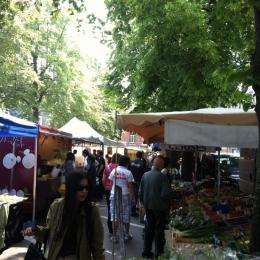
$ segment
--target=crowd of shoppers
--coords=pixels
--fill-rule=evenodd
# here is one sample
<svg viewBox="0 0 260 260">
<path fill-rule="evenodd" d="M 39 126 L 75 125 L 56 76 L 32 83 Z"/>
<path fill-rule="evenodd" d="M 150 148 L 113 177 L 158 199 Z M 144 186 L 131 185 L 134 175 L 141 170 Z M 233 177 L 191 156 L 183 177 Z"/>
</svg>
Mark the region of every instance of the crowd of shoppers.
<svg viewBox="0 0 260 260">
<path fill-rule="evenodd" d="M 81 172 L 75 171 L 75 152 L 69 152 L 63 167 L 65 171 L 66 181 L 66 188 L 64 198 L 60 198 L 55 200 L 50 207 L 46 221 L 46 227 L 40 229 L 34 230 L 30 227 L 23 230 L 24 235 L 35 235 L 36 239 L 41 241 L 47 235 L 47 246 L 45 252 L 46 259 L 95 259 L 100 260 L 104 259 L 103 240 L 104 236 L 98 208 L 95 206 L 96 202 L 102 200 L 104 195 L 106 200 L 107 208 L 107 225 L 111 241 L 116 244 L 119 240 L 118 231 L 118 224 L 119 218 L 122 220 L 124 241 L 132 240 L 132 236 L 130 232 L 130 226 L 131 216 L 138 215 L 137 207 L 144 207 L 145 211 L 144 245 L 142 257 L 147 258 L 158 257 L 163 254 L 165 240 L 164 235 L 164 231 L 169 211 L 169 203 L 171 196 L 170 182 L 169 175 L 167 171 L 168 161 L 160 155 L 153 158 L 152 167 L 148 167 L 142 152 L 137 152 L 135 160 L 131 161 L 129 157 L 118 154 L 114 154 L 112 157 L 106 156 L 107 161 L 103 157 L 103 152 L 99 150 L 92 153 L 86 149 L 82 153 L 84 160 Z M 155 253 L 152 252 L 152 246 L 153 240 L 155 243 Z"/>
</svg>

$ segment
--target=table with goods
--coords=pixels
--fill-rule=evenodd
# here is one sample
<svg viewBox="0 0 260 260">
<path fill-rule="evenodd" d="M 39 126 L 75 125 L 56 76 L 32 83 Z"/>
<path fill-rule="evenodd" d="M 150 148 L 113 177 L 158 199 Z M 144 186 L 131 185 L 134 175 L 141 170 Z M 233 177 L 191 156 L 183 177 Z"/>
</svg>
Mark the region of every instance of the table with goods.
<svg viewBox="0 0 260 260">
<path fill-rule="evenodd" d="M 22 230 L 23 221 L 23 217 L 22 213 L 23 209 L 23 202 L 28 199 L 27 198 L 14 195 L 9 195 L 8 193 L 6 194 L 1 194 L 0 197 L 0 253 L 7 247 L 23 239 L 23 238 L 20 231 Z"/>
<path fill-rule="evenodd" d="M 167 243 L 170 249 L 169 254 L 176 252 L 176 248 L 185 248 L 185 252 L 194 251 L 194 248 L 206 253 L 209 252 L 209 248 L 217 248 L 228 249 L 238 254 L 245 255 L 249 253 L 250 220 L 252 216 L 254 196 L 241 193 L 237 186 L 227 184 L 225 185 L 221 184 L 219 192 L 213 180 L 205 180 L 195 183 L 174 182 L 172 185 L 173 197 L 171 205 L 170 224 L 170 230 L 167 235 Z"/>
</svg>

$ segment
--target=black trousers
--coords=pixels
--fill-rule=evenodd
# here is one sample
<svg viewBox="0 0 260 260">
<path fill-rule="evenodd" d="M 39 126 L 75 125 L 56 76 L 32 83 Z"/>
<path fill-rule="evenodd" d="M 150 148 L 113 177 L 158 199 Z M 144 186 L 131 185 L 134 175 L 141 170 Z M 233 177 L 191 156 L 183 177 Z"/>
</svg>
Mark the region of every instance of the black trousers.
<svg viewBox="0 0 260 260">
<path fill-rule="evenodd" d="M 134 183 L 134 189 L 135 203 L 131 208 L 132 214 L 136 214 L 136 212 L 137 208 L 136 208 L 138 200 L 138 195 L 140 183 L 138 182 L 139 183 Z"/>
<path fill-rule="evenodd" d="M 162 211 L 152 210 L 146 209 L 146 218 L 144 236 L 144 249 L 143 254 L 147 254 L 151 253 L 153 240 L 155 241 L 155 257 L 157 257 L 163 254 L 165 242 L 165 238 L 164 231 L 165 227 L 166 213 Z"/>
<path fill-rule="evenodd" d="M 111 234 L 113 233 L 112 224 L 111 218 L 110 207 L 110 190 L 105 190 L 105 195 L 107 204 L 108 214 L 107 224 L 110 235 Z"/>
</svg>

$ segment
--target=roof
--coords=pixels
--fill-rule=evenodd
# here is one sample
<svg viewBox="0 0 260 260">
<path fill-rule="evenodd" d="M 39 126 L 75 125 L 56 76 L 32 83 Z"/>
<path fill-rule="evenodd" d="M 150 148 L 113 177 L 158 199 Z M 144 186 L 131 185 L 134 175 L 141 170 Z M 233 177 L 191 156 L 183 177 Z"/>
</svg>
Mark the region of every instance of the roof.
<svg viewBox="0 0 260 260">
<path fill-rule="evenodd" d="M 77 140 L 92 143 L 103 144 L 109 146 L 116 146 L 117 142 L 103 136 L 99 133 L 86 122 L 84 121 L 79 120 L 78 118 L 74 117 L 62 127 L 58 130 L 63 131 L 64 131 L 72 134 L 72 138 L 77 141 Z M 121 147 L 123 143 L 118 142 Z"/>
<path fill-rule="evenodd" d="M 147 143 L 156 142 L 164 143 L 164 121 L 170 119 L 181 120 L 199 123 L 215 124 L 230 125 L 250 125 L 254 126 L 257 125 L 257 120 L 256 115 L 254 110 L 250 110 L 246 112 L 241 109 L 233 108 L 219 108 L 207 108 L 190 111 L 160 112 L 162 113 L 144 113 L 122 114 L 118 116 L 117 124 L 118 128 L 123 129 L 127 131 L 133 131 L 142 136 Z"/>
<path fill-rule="evenodd" d="M 22 119 L 12 116 L 1 111 L 0 112 L 0 136 L 13 136 L 32 137 L 36 137 L 38 133 L 38 125 L 32 122 Z"/>
<path fill-rule="evenodd" d="M 57 130 L 59 129 L 52 128 L 45 126 L 40 125 L 39 128 L 39 132 L 45 135 L 56 136 L 62 137 L 63 138 L 72 139 L 72 135 L 73 134 L 69 133 L 63 131 Z"/>
</svg>

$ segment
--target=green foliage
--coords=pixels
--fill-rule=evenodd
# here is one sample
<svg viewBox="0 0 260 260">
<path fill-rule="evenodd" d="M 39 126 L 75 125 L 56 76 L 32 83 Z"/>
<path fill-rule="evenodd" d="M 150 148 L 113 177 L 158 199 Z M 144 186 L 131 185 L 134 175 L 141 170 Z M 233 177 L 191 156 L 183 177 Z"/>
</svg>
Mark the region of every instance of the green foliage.
<svg viewBox="0 0 260 260">
<path fill-rule="evenodd" d="M 50 11 L 53 9 L 51 1 L 41 1 L 41 5 L 29 4 L 22 10 L 16 4 L 16 0 L 11 0 L 9 6 L 16 15 L 11 19 L 5 19 L 0 35 L 0 96 L 1 106 L 6 109 L 17 112 L 22 116 L 37 122 L 42 112 L 46 113 L 51 126 L 59 128 L 75 116 L 82 120 L 86 120 L 94 127 L 102 132 L 112 135 L 113 127 L 112 122 L 113 118 L 108 111 L 104 111 L 105 105 L 103 94 L 97 86 L 97 81 L 90 81 L 92 71 L 98 71 L 98 67 L 88 58 L 82 58 L 81 53 L 76 49 L 72 49 L 69 45 L 70 40 L 67 31 L 68 27 L 77 25 L 74 21 L 78 18 L 73 17 L 68 13 L 66 8 L 59 11 L 59 15 L 54 18 Z"/>
<path fill-rule="evenodd" d="M 127 108 L 131 107 L 135 111 L 158 111 L 192 109 L 211 106 L 217 106 L 220 101 L 222 106 L 234 105 L 238 103 L 252 104 L 252 97 L 240 88 L 245 89 L 251 84 L 250 73 L 250 57 L 252 53 L 254 44 L 253 35 L 253 10 L 245 0 L 220 1 L 198 0 L 189 1 L 183 0 L 170 1 L 164 0 L 139 1 L 135 0 L 107 0 L 106 3 L 109 10 L 109 17 L 114 26 L 112 33 L 114 44 L 113 53 L 110 60 L 109 71 L 105 80 L 105 90 L 108 96 L 120 107 Z M 234 92 L 240 92 L 242 96 L 237 99 L 237 95 L 233 95 Z"/>
</svg>

